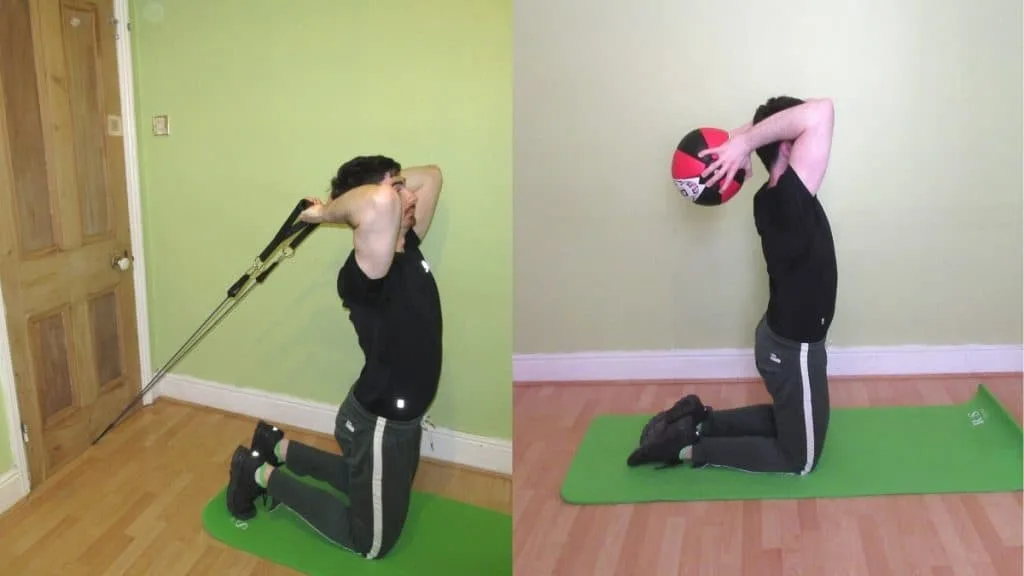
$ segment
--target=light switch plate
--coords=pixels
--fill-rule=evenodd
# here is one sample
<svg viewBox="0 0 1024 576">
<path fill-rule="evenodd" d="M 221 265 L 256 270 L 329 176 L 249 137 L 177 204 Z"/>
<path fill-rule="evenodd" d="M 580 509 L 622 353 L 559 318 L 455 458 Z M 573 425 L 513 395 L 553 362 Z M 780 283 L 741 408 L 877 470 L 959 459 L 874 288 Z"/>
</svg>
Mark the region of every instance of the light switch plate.
<svg viewBox="0 0 1024 576">
<path fill-rule="evenodd" d="M 165 136 L 170 134 L 169 117 L 166 115 L 153 116 L 153 125 L 152 123 L 153 134 L 159 136 Z"/>
</svg>

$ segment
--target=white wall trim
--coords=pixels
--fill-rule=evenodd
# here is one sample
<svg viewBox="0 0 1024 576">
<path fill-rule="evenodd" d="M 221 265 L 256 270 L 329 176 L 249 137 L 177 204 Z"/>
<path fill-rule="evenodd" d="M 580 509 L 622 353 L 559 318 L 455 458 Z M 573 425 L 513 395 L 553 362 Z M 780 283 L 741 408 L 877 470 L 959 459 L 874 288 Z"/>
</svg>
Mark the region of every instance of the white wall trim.
<svg viewBox="0 0 1024 576">
<path fill-rule="evenodd" d="M 122 135 L 125 159 L 126 181 L 133 263 L 133 274 L 141 385 L 145 386 L 152 377 L 153 372 L 151 364 L 149 323 L 144 241 L 142 221 L 141 191 L 137 147 L 137 127 L 135 105 L 134 73 L 132 55 L 132 38 L 129 23 L 130 19 L 129 0 L 114 0 L 114 11 L 118 24 L 117 57 L 122 116 Z M 143 399 L 143 404 L 150 404 L 154 399 L 151 391 Z"/>
<path fill-rule="evenodd" d="M 22 488 L 27 484 L 19 470 L 11 470 L 4 473 L 0 473 L 0 514 L 2 514 L 23 498 L 28 492 Z"/>
<path fill-rule="evenodd" d="M 30 482 L 27 455 L 24 444 L 21 440 L 22 434 L 20 427 L 20 411 L 16 391 L 12 357 L 7 326 L 6 312 L 3 295 L 2 287 L 0 287 L 0 389 L 3 395 L 8 432 L 14 467 L 8 474 L 18 474 L 13 477 L 17 481 L 19 494 L 16 500 L 28 494 L 30 490 Z M 5 485 L 0 484 L 0 504 L 3 504 L 5 495 Z M 0 470 L 0 481 L 8 477 Z"/>
<path fill-rule="evenodd" d="M 752 349 L 706 349 L 626 352 L 591 352 L 556 354 L 522 354 L 513 356 L 513 378 L 516 383 L 547 381 L 580 381 L 702 379 L 738 379 L 757 378 Z M 1024 345 L 1006 345 L 910 346 L 829 348 L 828 370 L 829 376 L 882 376 L 1019 372 L 1024 371 Z"/>
<path fill-rule="evenodd" d="M 288 395 L 206 381 L 189 376 L 168 373 L 155 388 L 158 397 L 167 397 L 252 417 L 265 419 L 284 429 L 295 427 L 325 434 L 333 434 L 337 405 L 307 400 Z M 509 440 L 473 435 L 439 427 L 425 430 L 422 443 L 422 456 L 503 474 L 512 474 L 512 444 Z"/>
</svg>

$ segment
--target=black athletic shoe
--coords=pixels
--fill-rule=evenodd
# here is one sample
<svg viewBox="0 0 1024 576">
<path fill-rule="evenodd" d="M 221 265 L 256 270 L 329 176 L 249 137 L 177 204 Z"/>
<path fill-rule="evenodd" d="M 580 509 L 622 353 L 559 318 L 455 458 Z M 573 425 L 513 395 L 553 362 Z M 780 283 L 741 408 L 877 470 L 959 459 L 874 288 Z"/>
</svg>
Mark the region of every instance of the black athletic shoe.
<svg viewBox="0 0 1024 576">
<path fill-rule="evenodd" d="M 226 499 L 227 507 L 232 516 L 240 520 L 249 520 L 256 515 L 255 500 L 261 496 L 266 496 L 266 490 L 257 485 L 255 475 L 257 470 L 265 461 L 261 453 L 247 449 L 243 446 L 238 446 L 232 456 Z"/>
<path fill-rule="evenodd" d="M 284 436 L 284 432 L 276 427 L 260 419 L 253 433 L 251 444 L 251 450 L 258 452 L 266 457 L 266 461 L 276 468 L 285 464 L 277 458 L 274 450 L 278 443 Z"/>
<path fill-rule="evenodd" d="M 684 417 L 692 417 L 696 425 L 706 420 L 711 412 L 711 407 L 704 405 L 697 395 L 691 394 L 680 399 L 670 408 L 659 413 L 652 417 L 642 430 L 640 438 L 640 444 L 644 444 L 653 434 L 660 434 L 664 427 L 673 423 Z"/>
<path fill-rule="evenodd" d="M 698 441 L 696 421 L 690 416 L 685 416 L 672 423 L 656 427 L 645 441 L 629 455 L 627 462 L 628 466 L 633 467 L 653 463 L 663 463 L 659 468 L 664 468 L 677 465 L 683 461 L 678 457 L 680 452 L 684 447 L 693 445 Z"/>
</svg>

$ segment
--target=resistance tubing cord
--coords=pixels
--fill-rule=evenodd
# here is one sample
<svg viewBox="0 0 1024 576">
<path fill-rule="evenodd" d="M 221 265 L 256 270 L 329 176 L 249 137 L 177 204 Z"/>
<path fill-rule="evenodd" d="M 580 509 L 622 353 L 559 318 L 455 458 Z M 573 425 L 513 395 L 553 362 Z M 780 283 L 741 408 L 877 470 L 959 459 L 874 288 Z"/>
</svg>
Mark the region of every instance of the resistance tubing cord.
<svg viewBox="0 0 1024 576">
<path fill-rule="evenodd" d="M 149 382 L 125 408 L 93 442 L 93 446 L 116 426 L 119 422 L 145 394 L 207 334 L 243 299 L 254 286 L 262 284 L 283 258 L 291 257 L 298 246 L 319 226 L 296 220 L 300 213 L 310 206 L 310 202 L 304 199 L 299 202 L 273 239 L 259 255 L 255 262 L 227 291 L 227 296 L 185 343 L 152 378 Z M 278 249 L 287 243 L 283 249 Z"/>
</svg>

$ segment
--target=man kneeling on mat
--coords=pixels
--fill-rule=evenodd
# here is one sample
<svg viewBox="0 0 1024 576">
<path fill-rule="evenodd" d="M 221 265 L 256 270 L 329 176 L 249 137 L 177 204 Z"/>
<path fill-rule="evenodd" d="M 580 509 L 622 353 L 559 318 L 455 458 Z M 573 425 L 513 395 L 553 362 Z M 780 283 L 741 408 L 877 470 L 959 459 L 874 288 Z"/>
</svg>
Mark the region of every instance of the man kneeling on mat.
<svg viewBox="0 0 1024 576">
<path fill-rule="evenodd" d="M 305 222 L 342 224 L 353 228 L 353 246 L 336 279 L 338 292 L 355 330 L 366 360 L 359 377 L 338 410 L 334 435 L 342 452 L 340 456 L 285 438 L 281 430 L 261 421 L 255 429 L 249 449 L 239 446 L 232 459 L 226 506 L 234 517 L 247 520 L 256 514 L 254 499 L 269 496 L 271 508 L 284 503 L 330 541 L 371 560 L 385 556 L 397 542 L 406 520 L 414 478 L 419 464 L 423 419 L 437 392 L 442 364 L 442 316 L 438 289 L 420 245 L 430 226 L 443 182 L 440 170 L 432 166 L 404 170 L 390 157 L 358 157 L 342 165 L 332 183 L 331 200 L 327 205 L 311 198 L 312 205 L 299 216 Z M 282 465 L 297 476 L 308 476 L 326 482 L 350 499 L 348 506 L 333 494 L 304 483 L 278 469 Z"/>
<path fill-rule="evenodd" d="M 639 447 L 627 458 L 629 467 L 658 461 L 668 467 L 688 460 L 693 467 L 718 466 L 757 472 L 808 474 L 818 465 L 830 417 L 825 339 L 833 319 L 837 292 L 837 264 L 829 221 L 817 196 L 829 161 L 833 129 L 833 104 L 827 99 L 804 101 L 789 97 L 772 98 L 756 110 L 752 123 L 735 130 L 724 145 L 704 151 L 701 155 L 717 154 L 704 173 L 710 187 L 723 178 L 728 182 L 742 168 L 750 178 L 750 154 L 756 151 L 770 175 L 753 199 L 754 220 L 761 242 L 769 280 L 769 302 L 755 332 L 755 363 L 773 403 L 714 411 L 695 395 L 687 395 L 669 409 L 656 415 L 643 429 Z"/>
</svg>

